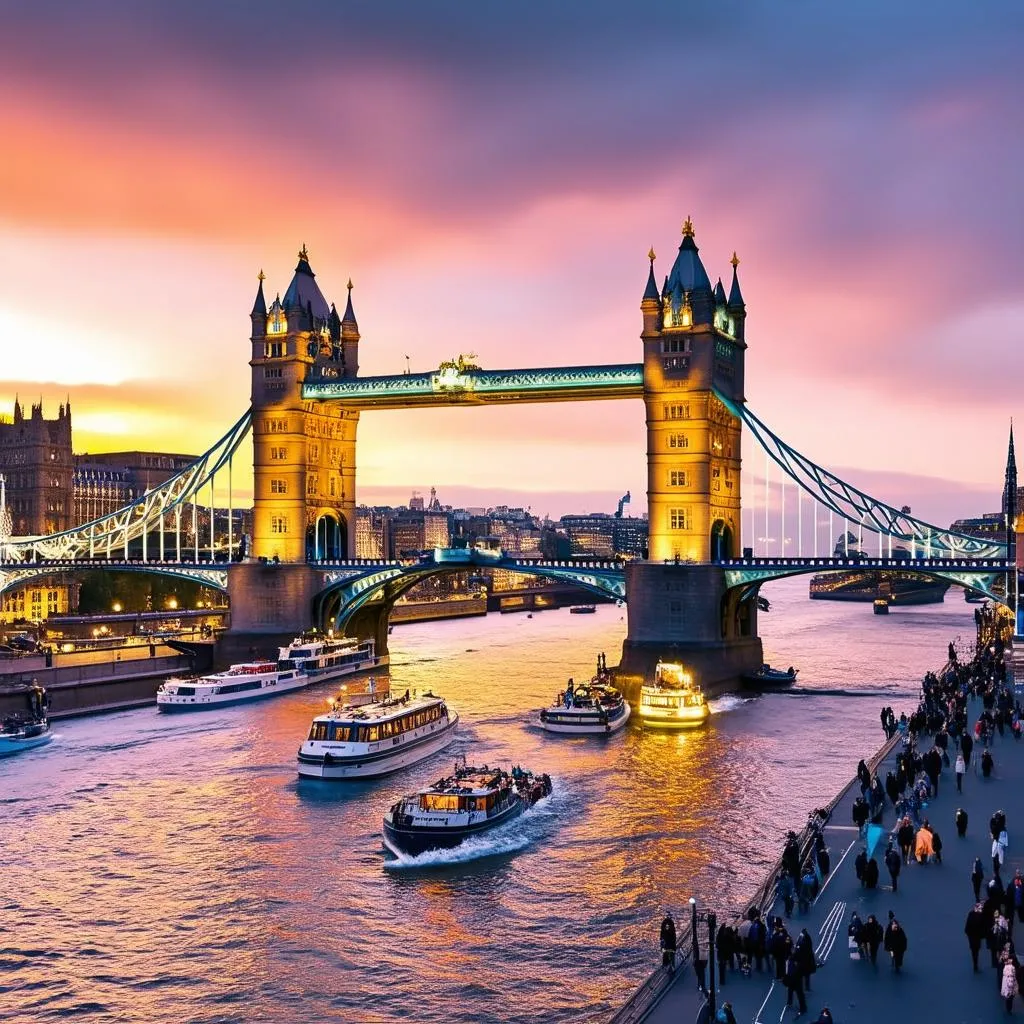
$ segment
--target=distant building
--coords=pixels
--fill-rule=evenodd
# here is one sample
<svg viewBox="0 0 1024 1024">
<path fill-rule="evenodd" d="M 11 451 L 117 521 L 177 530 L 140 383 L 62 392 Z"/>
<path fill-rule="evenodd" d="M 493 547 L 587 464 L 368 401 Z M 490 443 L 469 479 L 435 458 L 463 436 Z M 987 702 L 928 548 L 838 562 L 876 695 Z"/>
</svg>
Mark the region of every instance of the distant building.
<svg viewBox="0 0 1024 1024">
<path fill-rule="evenodd" d="M 648 535 L 648 522 L 645 518 L 619 517 L 601 513 L 589 515 L 572 515 L 560 517 L 560 526 L 569 539 L 571 554 L 576 555 L 587 555 L 598 558 L 611 558 L 615 557 L 640 558 L 646 555 Z"/>
<path fill-rule="evenodd" d="M 42 402 L 32 406 L 29 417 L 25 416 L 23 407 L 16 399 L 12 419 L 0 419 L 0 472 L 5 476 L 7 505 L 12 517 L 13 536 L 36 536 L 60 532 L 74 525 L 72 514 L 73 473 L 70 404 L 60 406 L 57 418 L 50 420 L 44 418 Z"/>
<path fill-rule="evenodd" d="M 374 508 L 361 506 L 356 509 L 355 557 L 362 559 L 382 560 L 388 557 L 389 545 L 389 535 L 390 509 L 378 507 Z"/>
</svg>

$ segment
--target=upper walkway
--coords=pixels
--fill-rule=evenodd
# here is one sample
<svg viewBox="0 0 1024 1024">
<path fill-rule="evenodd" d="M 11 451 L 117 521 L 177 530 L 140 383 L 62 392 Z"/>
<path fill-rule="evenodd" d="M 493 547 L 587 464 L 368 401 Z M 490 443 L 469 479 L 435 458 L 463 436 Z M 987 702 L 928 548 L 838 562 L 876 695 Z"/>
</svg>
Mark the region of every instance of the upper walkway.
<svg viewBox="0 0 1024 1024">
<path fill-rule="evenodd" d="M 785 924 L 794 940 L 803 927 L 810 931 L 821 966 L 812 977 L 807 1013 L 798 1019 L 813 1022 L 827 1005 L 836 1024 L 855 1024 L 902 1019 L 940 1024 L 987 1024 L 1005 1016 L 987 949 L 982 947 L 980 973 L 974 974 L 964 930 L 966 916 L 974 903 L 970 874 L 975 857 L 980 857 L 990 878 L 991 862 L 990 815 L 999 808 L 1006 812 L 1010 842 L 1001 876 L 1007 884 L 1018 867 L 1024 869 L 1024 742 L 1014 742 L 1008 728 L 1005 737 L 996 736 L 993 748 L 995 767 L 992 779 L 983 779 L 978 768 L 979 745 L 959 795 L 951 766 L 943 768 L 938 794 L 921 813 L 943 838 L 942 864 L 903 866 L 895 894 L 882 860 L 885 838 L 875 852 L 881 876 L 877 890 L 862 889 L 855 875 L 854 860 L 862 844 L 850 814 L 859 787 L 852 783 L 837 804 L 825 833 L 833 869 L 808 914 L 797 911 Z M 730 1001 L 738 1024 L 772 1024 L 795 1018 L 795 1008 L 786 1011 L 786 988 L 775 980 L 766 960 L 766 971 L 746 977 L 729 970 L 724 988 L 718 988 L 717 1005 Z M 846 929 L 855 910 L 864 921 L 872 912 L 884 927 L 892 909 L 907 935 L 909 945 L 901 974 L 893 973 L 887 954 L 880 949 L 876 966 L 850 956 Z M 693 972 L 687 968 L 645 1020 L 646 1024 L 693 1024 L 705 1002 L 697 990 Z M 958 838 L 953 819 L 958 806 L 969 812 L 967 838 Z M 881 778 L 894 767 L 898 745 L 877 768 Z M 888 832 L 896 821 L 892 805 L 887 803 L 883 824 Z M 706 955 L 706 925 L 698 926 L 702 957 Z M 970 706 L 972 724 L 982 709 L 978 699 Z M 925 737 L 919 738 L 918 749 L 927 750 Z M 1019 949 L 1024 943 L 1023 930 L 1016 936 Z M 1024 1012 L 1020 996 L 1013 1012 Z M 780 903 L 771 912 L 782 915 Z"/>
</svg>

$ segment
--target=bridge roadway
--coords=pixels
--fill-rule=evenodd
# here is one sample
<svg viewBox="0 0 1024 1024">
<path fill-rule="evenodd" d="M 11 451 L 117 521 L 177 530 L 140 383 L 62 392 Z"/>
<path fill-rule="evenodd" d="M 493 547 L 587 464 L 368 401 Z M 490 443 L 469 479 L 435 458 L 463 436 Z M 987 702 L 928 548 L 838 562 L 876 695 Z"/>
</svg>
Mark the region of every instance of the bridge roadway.
<svg viewBox="0 0 1024 1024">
<path fill-rule="evenodd" d="M 838 801 L 825 833 L 832 864 L 831 874 L 807 915 L 796 911 L 786 925 L 794 939 L 805 926 L 813 938 L 821 968 L 813 975 L 807 1013 L 798 1020 L 814 1022 L 825 1005 L 831 1010 L 835 1024 L 858 1024 L 902 1019 L 943 1024 L 986 1024 L 1005 1015 L 986 947 L 982 948 L 979 973 L 974 974 L 963 928 L 974 900 L 969 876 L 975 856 L 980 857 L 990 878 L 991 859 L 988 820 L 996 808 L 1006 811 L 1010 844 L 1001 877 L 1008 884 L 1017 868 L 1024 868 L 1024 744 L 1013 741 L 1008 730 L 1004 739 L 996 735 L 993 752 L 996 767 L 992 779 L 983 779 L 978 768 L 979 748 L 964 780 L 963 795 L 957 795 L 952 767 L 943 768 L 938 795 L 922 813 L 943 837 L 942 864 L 904 866 L 898 879 L 899 891 L 893 894 L 883 862 L 884 837 L 876 854 L 882 872 L 877 890 L 862 889 L 854 873 L 854 859 L 863 844 L 851 822 L 851 807 L 860 789 L 853 781 Z M 730 1001 L 738 1024 L 774 1024 L 795 1018 L 795 1008 L 786 1011 L 786 988 L 775 981 L 767 968 L 748 977 L 731 970 L 717 994 L 717 1005 Z M 853 910 L 864 920 L 873 912 L 884 928 L 891 908 L 907 934 L 908 948 L 902 972 L 895 974 L 883 949 L 875 966 L 850 957 L 846 930 Z M 689 1024 L 698 1020 L 704 1003 L 688 965 L 648 1016 L 631 1018 L 650 1024 Z M 958 839 L 953 821 L 958 806 L 969 812 L 967 838 Z M 897 748 L 888 754 L 878 769 L 881 778 L 894 766 Z M 702 956 L 706 956 L 706 925 L 698 925 Z M 889 804 L 882 824 L 890 831 L 895 819 Z M 1017 949 L 1024 947 L 1024 925 L 1017 924 Z M 972 723 L 981 712 L 981 701 L 972 702 Z M 777 903 L 771 911 L 781 915 L 783 908 Z M 1022 999 L 1018 996 L 1014 1011 L 1019 1014 Z M 685 907 L 685 893 L 678 902 Z"/>
</svg>

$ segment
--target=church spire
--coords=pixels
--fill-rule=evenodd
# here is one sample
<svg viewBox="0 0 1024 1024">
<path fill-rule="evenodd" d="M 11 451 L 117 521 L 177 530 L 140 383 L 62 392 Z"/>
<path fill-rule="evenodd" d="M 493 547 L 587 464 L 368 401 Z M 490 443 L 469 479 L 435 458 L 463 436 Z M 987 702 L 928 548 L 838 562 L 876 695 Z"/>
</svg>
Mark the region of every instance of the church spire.
<svg viewBox="0 0 1024 1024">
<path fill-rule="evenodd" d="M 1017 515 L 1017 471 L 1014 444 L 1012 419 L 1011 418 L 1004 482 L 1003 498 L 1002 502 L 1003 506 L 1004 523 L 1006 530 L 1007 557 L 1010 561 L 1015 561 L 1015 546 L 1016 535 L 1015 530 Z"/>
</svg>

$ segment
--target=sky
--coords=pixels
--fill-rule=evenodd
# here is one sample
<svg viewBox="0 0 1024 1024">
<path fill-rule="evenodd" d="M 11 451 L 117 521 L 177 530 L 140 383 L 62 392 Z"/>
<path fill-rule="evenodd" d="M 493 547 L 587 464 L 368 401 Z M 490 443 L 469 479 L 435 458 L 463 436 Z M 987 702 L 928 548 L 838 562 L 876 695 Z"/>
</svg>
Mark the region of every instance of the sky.
<svg viewBox="0 0 1024 1024">
<path fill-rule="evenodd" d="M 15 397 L 72 402 L 76 449 L 204 451 L 248 405 L 249 313 L 261 267 L 270 297 L 285 290 L 302 243 L 327 298 L 341 305 L 351 276 L 363 374 L 427 370 L 463 351 L 487 368 L 637 362 L 648 248 L 655 247 L 659 278 L 669 270 L 688 214 L 711 279 L 726 276 L 735 249 L 747 310 L 747 404 L 793 446 L 867 491 L 936 522 L 998 509 L 1008 430 L 1024 367 L 1024 281 L 1018 170 L 1024 161 L 1018 58 L 1024 38 L 1024 6 L 1015 1 L 838 4 L 749 0 L 492 4 L 324 0 L 35 3 L 5 9 L 6 46 L 0 73 L 0 411 L 9 414 Z M 436 486 L 443 502 L 529 504 L 535 512 L 609 511 L 628 489 L 634 513 L 645 509 L 643 403 L 628 402 L 365 413 L 359 424 L 358 500 L 372 504 Z M 763 457 L 746 449 L 746 472 L 763 474 Z"/>
</svg>

